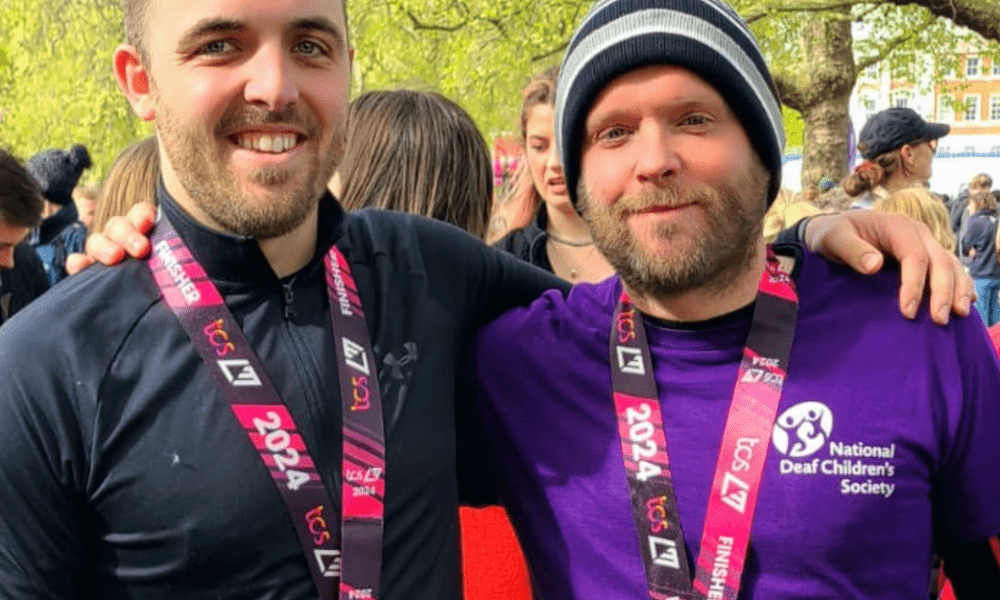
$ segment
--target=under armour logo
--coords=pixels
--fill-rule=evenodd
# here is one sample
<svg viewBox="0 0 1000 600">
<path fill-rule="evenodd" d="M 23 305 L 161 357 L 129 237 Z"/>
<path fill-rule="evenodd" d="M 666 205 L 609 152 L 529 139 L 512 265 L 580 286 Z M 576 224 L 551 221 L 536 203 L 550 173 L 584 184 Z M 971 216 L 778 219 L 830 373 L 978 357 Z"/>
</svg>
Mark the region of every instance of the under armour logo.
<svg viewBox="0 0 1000 600">
<path fill-rule="evenodd" d="M 403 344 L 406 354 L 398 359 L 389 351 L 382 360 L 384 364 L 392 369 L 391 373 L 393 379 L 401 380 L 405 378 L 402 368 L 412 362 L 415 362 L 418 358 L 417 345 L 413 342 L 407 342 Z"/>
<path fill-rule="evenodd" d="M 222 372 L 230 384 L 235 387 L 260 387 L 262 384 L 258 375 L 251 365 L 249 361 L 245 359 L 229 359 L 225 360 L 218 360 L 217 362 Z"/>
</svg>

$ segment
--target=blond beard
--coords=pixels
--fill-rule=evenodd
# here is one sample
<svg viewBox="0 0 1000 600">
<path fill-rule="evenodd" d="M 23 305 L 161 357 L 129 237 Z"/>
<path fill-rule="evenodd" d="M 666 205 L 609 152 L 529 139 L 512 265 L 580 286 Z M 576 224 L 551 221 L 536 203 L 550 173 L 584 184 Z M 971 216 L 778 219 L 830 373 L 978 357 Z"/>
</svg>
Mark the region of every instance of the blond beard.
<svg viewBox="0 0 1000 600">
<path fill-rule="evenodd" d="M 589 224 L 597 247 L 629 287 L 636 293 L 652 298 L 667 298 L 697 290 L 713 291 L 727 288 L 740 273 L 751 268 L 762 232 L 768 174 L 758 159 L 736 185 L 723 185 L 717 189 L 705 184 L 696 184 L 683 189 L 668 187 L 640 196 L 625 196 L 610 206 L 603 202 L 593 202 L 581 179 L 577 191 L 582 214 Z M 630 214 L 652 206 L 675 207 L 693 203 L 706 214 L 706 225 L 702 232 L 691 232 L 685 222 L 666 222 L 659 225 L 654 232 L 658 240 L 672 244 L 670 253 L 658 253 L 642 244 L 636 237 L 626 220 Z"/>
</svg>

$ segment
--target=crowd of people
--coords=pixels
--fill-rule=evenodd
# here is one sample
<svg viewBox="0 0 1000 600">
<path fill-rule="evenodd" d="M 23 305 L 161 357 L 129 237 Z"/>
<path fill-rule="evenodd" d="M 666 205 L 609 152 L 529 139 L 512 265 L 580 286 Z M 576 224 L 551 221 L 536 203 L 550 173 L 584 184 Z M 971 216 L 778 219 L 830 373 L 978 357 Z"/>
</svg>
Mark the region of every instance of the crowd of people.
<svg viewBox="0 0 1000 600">
<path fill-rule="evenodd" d="M 1000 325 L 1000 314 L 996 192 L 988 175 L 978 175 L 952 200 L 927 191 L 935 149 L 949 129 L 902 108 L 877 113 L 860 131 L 858 150 L 865 159 L 838 187 L 829 179 L 797 196 L 780 188 L 784 141 L 780 100 L 766 61 L 746 23 L 723 0 L 600 0 L 579 23 L 560 65 L 529 78 L 518 121 L 525 155 L 511 189 L 495 190 L 488 146 L 465 109 L 439 94 L 406 90 L 367 92 L 348 102 L 351 66 L 347 11 L 341 1 L 126 0 L 124 44 L 113 55 L 114 77 L 137 115 L 153 123 L 156 135 L 122 150 L 99 189 L 78 185 L 91 160 L 84 145 L 42 151 L 24 162 L 0 150 L 0 438 L 0 596 L 24 598 L 557 598 L 934 598 L 942 589 L 931 568 L 942 560 L 948 593 L 961 599 L 1000 597 L 1000 443 Z"/>
<path fill-rule="evenodd" d="M 986 326 L 993 327 L 1000 323 L 1000 240 L 998 226 L 998 205 L 1000 190 L 993 190 L 993 178 L 987 173 L 976 174 L 954 194 L 935 194 L 928 189 L 933 159 L 939 140 L 950 132 L 947 124 L 927 123 L 913 109 L 897 107 L 877 113 L 864 125 L 859 137 L 858 149 L 864 159 L 843 182 L 841 189 L 831 189 L 821 195 L 817 187 L 808 188 L 800 194 L 786 193 L 769 211 L 766 231 L 775 234 L 785 225 L 825 211 L 843 209 L 872 209 L 883 212 L 903 214 L 927 226 L 938 243 L 955 253 L 973 279 L 977 295 L 976 308 Z M 999 327 L 991 333 L 995 336 L 1000 335 Z"/>
</svg>

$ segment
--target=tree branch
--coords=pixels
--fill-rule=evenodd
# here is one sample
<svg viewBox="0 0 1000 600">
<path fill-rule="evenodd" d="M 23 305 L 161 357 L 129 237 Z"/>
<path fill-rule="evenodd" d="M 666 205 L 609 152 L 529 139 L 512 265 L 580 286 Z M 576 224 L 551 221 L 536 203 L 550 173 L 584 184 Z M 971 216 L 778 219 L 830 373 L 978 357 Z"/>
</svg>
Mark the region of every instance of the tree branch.
<svg viewBox="0 0 1000 600">
<path fill-rule="evenodd" d="M 863 0 L 836 0 L 832 2 L 818 3 L 813 2 L 797 3 L 787 1 L 783 4 L 772 6 L 758 12 L 749 14 L 744 17 L 747 23 L 752 23 L 775 13 L 794 12 L 817 12 L 841 10 L 847 8 L 852 8 L 857 5 L 868 3 Z"/>
<path fill-rule="evenodd" d="M 924 23 L 916 29 L 901 35 L 884 45 L 877 54 L 857 61 L 856 68 L 858 72 L 862 71 L 868 67 L 882 61 L 890 54 L 899 47 L 918 36 L 929 28 L 935 22 L 936 18 L 929 13 L 925 18 Z"/>
<path fill-rule="evenodd" d="M 534 55 L 529 58 L 532 63 L 541 61 L 551 57 L 563 51 L 568 47 L 568 40 L 563 42 L 557 46 L 551 49 L 540 54 Z"/>
<path fill-rule="evenodd" d="M 926 8 L 933 15 L 946 18 L 961 26 L 968 28 L 988 39 L 1000 41 L 1000 4 L 981 0 L 885 0 L 889 3 L 900 6 L 909 5 L 917 5 Z"/>
<path fill-rule="evenodd" d="M 408 9 L 405 11 L 415 30 L 424 30 L 448 32 L 453 32 L 458 31 L 466 26 L 469 23 L 467 19 L 456 25 L 445 25 L 422 23 L 413 12 Z"/>
</svg>

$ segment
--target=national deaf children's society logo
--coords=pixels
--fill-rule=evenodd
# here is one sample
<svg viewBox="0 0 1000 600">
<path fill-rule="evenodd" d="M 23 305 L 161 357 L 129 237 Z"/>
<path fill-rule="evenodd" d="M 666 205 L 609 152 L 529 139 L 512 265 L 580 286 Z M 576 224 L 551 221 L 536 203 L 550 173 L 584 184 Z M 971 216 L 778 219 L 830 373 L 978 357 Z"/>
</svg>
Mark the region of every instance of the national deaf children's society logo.
<svg viewBox="0 0 1000 600">
<path fill-rule="evenodd" d="M 829 408 L 822 403 L 814 401 L 808 401 L 796 405 L 788 409 L 777 418 L 772 436 L 774 447 L 783 454 L 795 458 L 805 457 L 813 454 L 822 448 L 831 435 L 833 424 L 833 415 Z"/>
</svg>

